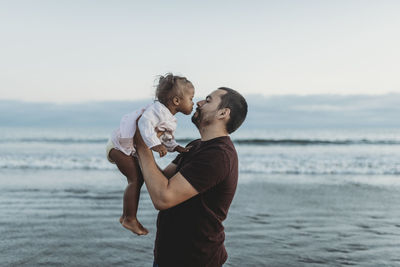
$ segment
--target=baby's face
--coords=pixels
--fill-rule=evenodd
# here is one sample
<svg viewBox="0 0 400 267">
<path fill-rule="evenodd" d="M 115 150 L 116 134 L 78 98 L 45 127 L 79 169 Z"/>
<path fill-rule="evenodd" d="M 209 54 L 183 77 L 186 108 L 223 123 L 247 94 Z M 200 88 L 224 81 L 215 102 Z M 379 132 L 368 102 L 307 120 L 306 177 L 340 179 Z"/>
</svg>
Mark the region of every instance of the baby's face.
<svg viewBox="0 0 400 267">
<path fill-rule="evenodd" d="M 179 112 L 181 112 L 186 115 L 187 115 L 191 114 L 194 105 L 193 100 L 194 95 L 195 91 L 193 86 L 189 84 L 187 84 L 183 90 L 182 89 L 183 95 L 180 99 L 179 108 Z"/>
</svg>

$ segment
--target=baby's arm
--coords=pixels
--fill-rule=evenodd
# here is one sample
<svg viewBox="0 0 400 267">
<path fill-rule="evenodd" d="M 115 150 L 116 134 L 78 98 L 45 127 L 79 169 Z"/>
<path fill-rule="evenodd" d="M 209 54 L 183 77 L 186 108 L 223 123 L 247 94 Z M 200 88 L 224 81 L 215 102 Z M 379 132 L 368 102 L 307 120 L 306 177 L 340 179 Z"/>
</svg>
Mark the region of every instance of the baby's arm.
<svg viewBox="0 0 400 267">
<path fill-rule="evenodd" d="M 162 144 L 154 146 L 150 149 L 152 150 L 159 153 L 160 157 L 162 157 L 166 155 L 167 153 L 167 148 Z"/>
<path fill-rule="evenodd" d="M 179 153 L 189 152 L 190 147 L 186 148 L 181 146 L 176 142 L 174 138 L 173 138 L 169 140 L 165 142 L 165 140 L 163 143 L 166 147 L 169 152 L 173 152 L 175 151 Z"/>
<path fill-rule="evenodd" d="M 169 152 L 173 152 L 177 150 L 174 149 L 178 146 L 178 144 L 173 137 L 173 135 L 169 133 L 164 132 L 160 139 L 166 148 Z"/>
<path fill-rule="evenodd" d="M 179 145 L 175 140 L 172 134 L 164 133 L 164 138 L 161 138 L 162 142 L 166 147 L 169 152 L 173 152 L 175 151 L 179 153 L 182 153 L 187 152 L 190 150 L 191 146 L 186 148 Z"/>
<path fill-rule="evenodd" d="M 191 147 L 192 146 L 184 147 L 183 147 L 179 145 L 175 147 L 174 150 L 175 151 L 177 151 L 179 153 L 184 153 L 189 151 Z"/>
</svg>

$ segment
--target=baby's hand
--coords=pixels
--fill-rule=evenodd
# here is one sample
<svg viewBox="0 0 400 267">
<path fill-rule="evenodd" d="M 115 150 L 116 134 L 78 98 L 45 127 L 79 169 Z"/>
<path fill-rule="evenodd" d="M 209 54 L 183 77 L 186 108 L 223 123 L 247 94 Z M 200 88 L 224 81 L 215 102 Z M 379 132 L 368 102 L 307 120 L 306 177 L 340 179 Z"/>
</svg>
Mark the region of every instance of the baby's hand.
<svg viewBox="0 0 400 267">
<path fill-rule="evenodd" d="M 174 150 L 175 151 L 177 151 L 179 153 L 184 153 L 189 151 L 192 146 L 189 146 L 185 148 L 181 146 L 179 146 L 179 145 L 175 147 Z"/>
<path fill-rule="evenodd" d="M 160 157 L 162 157 L 166 155 L 167 154 L 167 150 L 165 146 L 161 144 L 156 146 L 155 146 L 150 149 L 152 150 L 159 153 Z"/>
<path fill-rule="evenodd" d="M 155 129 L 157 136 L 157 138 L 161 139 L 160 138 L 164 133 L 164 131 L 159 131 L 156 127 Z"/>
</svg>

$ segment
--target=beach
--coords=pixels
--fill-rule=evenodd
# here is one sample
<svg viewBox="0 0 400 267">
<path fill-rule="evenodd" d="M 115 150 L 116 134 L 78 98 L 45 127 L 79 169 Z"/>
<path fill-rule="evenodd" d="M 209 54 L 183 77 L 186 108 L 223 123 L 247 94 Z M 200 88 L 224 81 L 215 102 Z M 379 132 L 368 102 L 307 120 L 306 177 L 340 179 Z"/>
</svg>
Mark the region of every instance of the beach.
<svg viewBox="0 0 400 267">
<path fill-rule="evenodd" d="M 308 266 L 313 265 L 336 266 L 350 265 L 361 266 L 395 266 L 400 264 L 400 212 L 398 208 L 400 201 L 400 186 L 375 185 L 376 179 L 337 179 L 337 177 L 307 178 L 270 176 L 256 179 L 251 182 L 240 183 L 225 224 L 226 236 L 226 246 L 229 256 L 225 266 Z M 137 236 L 122 227 L 118 221 L 121 211 L 123 190 L 125 182 L 119 173 L 111 171 L 32 171 L 28 173 L 24 171 L 8 170 L 0 174 L 1 195 L 0 207 L 2 216 L 0 220 L 2 240 L 0 244 L 2 266 L 37 266 L 41 265 L 56 266 L 152 266 L 152 252 L 155 235 L 156 212 L 145 189 L 142 192 L 138 217 L 150 232 L 147 236 Z"/>
<path fill-rule="evenodd" d="M 224 266 L 400 266 L 400 168 L 400 130 L 280 130 L 247 129 L 232 136 L 239 156 L 239 184 L 227 218 L 224 222 L 228 259 Z M 126 181 L 114 165 L 110 164 L 105 157 L 105 145 L 110 130 L 80 129 L 73 129 L 8 127 L 0 130 L 0 243 L 0 266 L 152 266 L 157 214 L 146 191 L 143 187 L 137 217 L 150 232 L 147 236 L 137 236 L 121 226 L 119 220 L 122 210 L 122 199 Z M 160 166 L 164 168 L 177 154 L 170 153 L 163 158 L 155 157 Z M 177 141 L 183 144 L 196 136 L 181 131 Z"/>
</svg>

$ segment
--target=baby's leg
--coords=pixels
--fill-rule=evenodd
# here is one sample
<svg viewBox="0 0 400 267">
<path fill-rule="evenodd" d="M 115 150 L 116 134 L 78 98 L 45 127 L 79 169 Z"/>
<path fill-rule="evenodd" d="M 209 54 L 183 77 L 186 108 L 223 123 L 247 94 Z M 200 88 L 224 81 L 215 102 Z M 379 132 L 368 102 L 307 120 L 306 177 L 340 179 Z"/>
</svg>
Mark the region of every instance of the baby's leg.
<svg viewBox="0 0 400 267">
<path fill-rule="evenodd" d="M 110 152 L 109 157 L 114 161 L 121 172 L 123 174 L 127 177 L 128 184 L 125 190 L 123 202 L 123 214 L 120 219 L 121 224 L 126 228 L 139 235 L 144 235 L 148 233 L 148 230 L 142 226 L 139 222 L 136 217 L 140 193 L 140 190 L 143 184 L 143 177 L 140 168 L 136 159 L 130 156 L 126 155 L 120 151 L 113 148 Z"/>
</svg>

